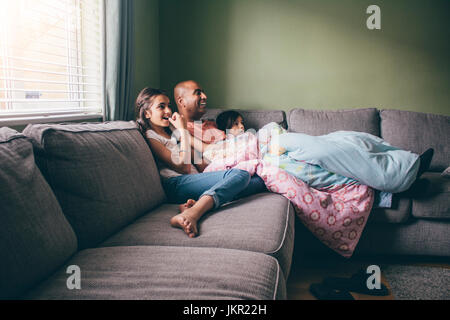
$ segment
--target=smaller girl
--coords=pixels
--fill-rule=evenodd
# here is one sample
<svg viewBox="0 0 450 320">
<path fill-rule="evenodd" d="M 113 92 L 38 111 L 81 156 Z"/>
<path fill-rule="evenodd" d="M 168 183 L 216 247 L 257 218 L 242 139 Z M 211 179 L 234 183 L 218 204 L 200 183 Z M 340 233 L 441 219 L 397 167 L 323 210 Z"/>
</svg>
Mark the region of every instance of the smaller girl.
<svg viewBox="0 0 450 320">
<path fill-rule="evenodd" d="M 245 131 L 244 121 L 242 115 L 235 111 L 231 110 L 223 112 L 217 116 L 216 120 L 217 128 L 222 131 L 223 131 L 228 135 L 237 136 L 241 134 Z"/>
<path fill-rule="evenodd" d="M 244 120 L 242 115 L 236 111 L 231 110 L 223 112 L 217 116 L 216 120 L 217 128 L 225 132 L 227 136 L 226 135 L 226 139 L 231 139 L 236 137 L 240 135 L 245 132 Z M 273 155 L 279 155 L 284 154 L 286 150 L 279 146 L 275 144 L 270 144 L 268 152 Z"/>
</svg>

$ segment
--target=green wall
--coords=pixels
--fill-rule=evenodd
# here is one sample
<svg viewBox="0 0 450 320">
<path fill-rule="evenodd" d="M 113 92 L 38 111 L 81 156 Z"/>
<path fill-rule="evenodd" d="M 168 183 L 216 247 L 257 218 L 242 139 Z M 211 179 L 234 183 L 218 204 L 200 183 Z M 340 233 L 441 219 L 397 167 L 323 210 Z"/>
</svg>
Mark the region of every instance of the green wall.
<svg viewBox="0 0 450 320">
<path fill-rule="evenodd" d="M 140 90 L 147 86 L 160 87 L 160 57 L 159 34 L 159 0 L 134 0 L 135 21 L 134 19 L 135 29 L 134 72 L 133 94 L 136 98 Z"/>
<path fill-rule="evenodd" d="M 450 11 L 450 1 L 401 0 L 391 1 L 339 0 L 161 0 L 159 4 L 159 35 L 160 87 L 171 90 L 176 82 L 188 79 L 198 80 L 206 90 L 210 107 L 237 107 L 247 109 L 259 108 L 288 110 L 295 107 L 311 109 L 330 109 L 376 107 L 382 109 L 399 109 L 450 115 L 450 70 L 449 66 L 450 48 L 450 30 L 447 16 Z M 366 28 L 366 8 L 372 4 L 380 5 L 381 11 L 382 29 L 371 31 Z M 143 63 L 141 73 L 151 68 Z M 138 78 L 142 82 L 142 73 Z"/>
</svg>

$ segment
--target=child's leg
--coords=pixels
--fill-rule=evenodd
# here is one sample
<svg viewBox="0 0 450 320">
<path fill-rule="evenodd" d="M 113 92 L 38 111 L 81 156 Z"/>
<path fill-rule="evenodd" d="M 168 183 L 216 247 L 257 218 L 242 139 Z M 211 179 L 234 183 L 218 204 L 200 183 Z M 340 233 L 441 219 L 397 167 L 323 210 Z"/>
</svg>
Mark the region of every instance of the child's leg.
<svg viewBox="0 0 450 320">
<path fill-rule="evenodd" d="M 236 176 L 236 172 L 241 172 L 240 175 L 244 175 L 246 179 L 250 179 L 248 173 L 242 170 L 234 169 L 230 169 L 230 170 L 184 175 L 171 178 L 167 180 L 163 180 L 163 186 L 169 201 L 170 202 L 180 204 L 184 203 L 189 199 L 197 200 L 202 196 L 205 191 L 217 188 L 218 184 L 222 182 L 226 179 L 230 179 Z M 240 191 L 247 186 L 248 182 L 247 181 L 243 187 L 237 186 Z M 241 184 L 241 181 L 237 182 Z"/>
<path fill-rule="evenodd" d="M 214 207 L 214 200 L 212 196 L 205 195 L 201 197 L 194 205 L 186 209 L 181 213 L 171 218 L 170 222 L 173 227 L 177 227 L 183 229 L 188 236 L 192 238 L 198 235 L 197 222 L 201 217 L 205 213 Z"/>
<path fill-rule="evenodd" d="M 180 204 L 179 207 L 179 209 L 180 213 L 181 213 L 187 209 L 188 208 L 192 207 L 196 202 L 196 201 L 192 199 L 188 199 L 184 204 Z"/>
<path fill-rule="evenodd" d="M 177 186 L 173 189 L 176 193 L 171 197 L 181 199 L 187 197 L 194 196 L 193 199 L 202 189 L 203 193 L 199 197 L 201 198 L 191 207 L 186 209 L 181 213 L 171 219 L 171 225 L 175 227 L 180 227 L 187 233 L 189 237 L 195 237 L 198 233 L 197 226 L 197 222 L 202 216 L 205 213 L 211 209 L 220 207 L 221 205 L 234 199 L 236 195 L 246 188 L 250 180 L 250 174 L 244 170 L 232 169 L 231 170 L 183 176 Z M 215 182 L 209 189 L 205 190 L 205 187 L 211 184 Z"/>
<path fill-rule="evenodd" d="M 235 199 L 239 199 L 245 197 L 255 194 L 267 191 L 266 185 L 265 184 L 262 178 L 255 174 L 251 178 L 249 183 L 247 187 L 235 197 Z"/>
<path fill-rule="evenodd" d="M 208 195 L 213 196 L 215 204 L 215 208 L 218 208 L 222 205 L 235 199 L 236 196 L 244 190 L 246 189 L 251 179 L 250 175 L 247 171 L 239 169 L 232 169 L 226 171 L 223 175 L 223 179 L 218 182 L 212 187 L 204 192 L 201 196 Z"/>
</svg>

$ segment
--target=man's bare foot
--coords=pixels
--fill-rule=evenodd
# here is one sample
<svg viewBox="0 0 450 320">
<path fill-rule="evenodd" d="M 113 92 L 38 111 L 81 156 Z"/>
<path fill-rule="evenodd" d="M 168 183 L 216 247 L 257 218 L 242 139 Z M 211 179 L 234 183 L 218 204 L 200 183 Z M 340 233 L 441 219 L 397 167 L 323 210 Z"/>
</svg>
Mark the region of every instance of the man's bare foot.
<svg viewBox="0 0 450 320">
<path fill-rule="evenodd" d="M 172 227 L 175 227 L 180 228 L 191 238 L 195 237 L 198 233 L 197 228 L 197 222 L 189 217 L 189 216 L 182 213 L 179 214 L 171 218 L 170 223 Z"/>
<path fill-rule="evenodd" d="M 179 205 L 179 209 L 180 213 L 181 213 L 187 209 L 187 208 L 191 208 L 196 202 L 196 201 L 192 199 L 188 199 L 186 203 Z"/>
</svg>

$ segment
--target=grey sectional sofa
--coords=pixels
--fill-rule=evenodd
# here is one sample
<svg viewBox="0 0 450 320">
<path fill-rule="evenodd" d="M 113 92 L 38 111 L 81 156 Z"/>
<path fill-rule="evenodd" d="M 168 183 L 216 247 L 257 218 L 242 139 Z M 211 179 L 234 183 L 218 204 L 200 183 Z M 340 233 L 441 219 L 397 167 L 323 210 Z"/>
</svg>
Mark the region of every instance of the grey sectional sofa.
<svg viewBox="0 0 450 320">
<path fill-rule="evenodd" d="M 291 269 L 294 246 L 302 252 L 332 254 L 300 224 L 289 201 L 280 195 L 266 192 L 237 200 L 207 215 L 200 223 L 200 236 L 191 240 L 182 231 L 170 227 L 168 221 L 177 211 L 177 206 L 167 203 L 151 150 L 132 122 L 111 122 L 105 123 L 30 125 L 21 134 L 9 128 L 0 128 L 0 255 L 0 299 L 286 299 L 286 279 Z M 257 129 L 271 121 L 282 123 L 292 131 L 321 134 L 336 130 L 358 130 L 376 134 L 401 147 L 420 153 L 429 145 L 437 151 L 430 170 L 424 176 L 432 181 L 430 190 L 419 199 L 402 199 L 390 210 L 374 210 L 355 253 L 432 255 L 449 256 L 450 181 L 439 174 L 449 165 L 450 139 L 450 117 L 391 110 L 364 109 L 343 111 L 316 111 L 296 109 L 287 114 L 282 111 L 242 111 L 247 126 Z M 69 266 L 79 266 L 81 289 L 68 289 L 71 274 Z M 204 118 L 214 118 L 221 110 L 208 110 Z"/>
</svg>

